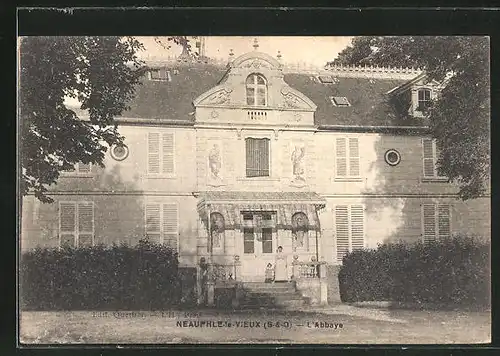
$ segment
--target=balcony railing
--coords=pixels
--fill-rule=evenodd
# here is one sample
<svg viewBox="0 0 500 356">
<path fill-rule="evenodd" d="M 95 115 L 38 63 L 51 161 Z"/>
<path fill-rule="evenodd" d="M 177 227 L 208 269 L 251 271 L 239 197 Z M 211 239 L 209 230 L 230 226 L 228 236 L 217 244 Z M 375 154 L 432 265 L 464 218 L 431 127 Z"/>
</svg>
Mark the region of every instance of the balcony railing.
<svg viewBox="0 0 500 356">
<path fill-rule="evenodd" d="M 262 110 L 249 110 L 251 111 L 247 111 L 247 117 L 249 120 L 256 121 L 266 120 L 267 118 L 267 112 Z"/>
</svg>

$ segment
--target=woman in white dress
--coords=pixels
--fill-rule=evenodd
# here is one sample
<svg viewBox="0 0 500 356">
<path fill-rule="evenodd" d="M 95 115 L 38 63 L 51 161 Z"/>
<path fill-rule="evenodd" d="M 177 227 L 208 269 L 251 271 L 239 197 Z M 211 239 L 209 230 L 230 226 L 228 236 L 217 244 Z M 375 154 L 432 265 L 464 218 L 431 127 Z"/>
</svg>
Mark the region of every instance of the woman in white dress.
<svg viewBox="0 0 500 356">
<path fill-rule="evenodd" d="M 288 281 L 287 270 L 287 263 L 286 256 L 287 255 L 283 254 L 283 250 L 282 246 L 279 246 L 277 250 L 275 265 L 275 282 L 284 282 Z"/>
</svg>

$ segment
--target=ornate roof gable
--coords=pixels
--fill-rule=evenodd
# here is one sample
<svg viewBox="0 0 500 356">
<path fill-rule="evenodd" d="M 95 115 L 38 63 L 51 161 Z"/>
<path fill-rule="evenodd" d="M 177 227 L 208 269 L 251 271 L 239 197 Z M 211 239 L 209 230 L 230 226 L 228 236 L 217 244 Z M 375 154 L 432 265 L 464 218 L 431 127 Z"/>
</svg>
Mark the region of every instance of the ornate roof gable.
<svg viewBox="0 0 500 356">
<path fill-rule="evenodd" d="M 194 107 L 226 107 L 247 109 L 251 107 L 266 110 L 285 110 L 315 112 L 316 106 L 307 96 L 288 85 L 284 80 L 283 67 L 279 61 L 265 53 L 254 51 L 245 54 L 235 59 L 228 64 L 228 70 L 220 84 L 205 92 L 193 101 Z M 247 105 L 246 80 L 251 74 L 257 74 L 265 78 L 267 99 L 266 105 L 261 107 Z"/>
</svg>

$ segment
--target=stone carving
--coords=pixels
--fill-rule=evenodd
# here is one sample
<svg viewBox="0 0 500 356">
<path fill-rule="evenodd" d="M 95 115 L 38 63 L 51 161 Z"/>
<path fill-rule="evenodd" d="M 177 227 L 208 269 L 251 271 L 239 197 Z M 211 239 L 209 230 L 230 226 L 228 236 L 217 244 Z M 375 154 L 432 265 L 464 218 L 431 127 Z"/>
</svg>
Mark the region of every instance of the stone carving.
<svg viewBox="0 0 500 356">
<path fill-rule="evenodd" d="M 211 219 L 210 223 L 211 229 L 212 245 L 214 248 L 218 248 L 222 247 L 223 234 L 224 234 L 225 227 L 225 223 L 223 215 L 217 212 L 213 212 L 215 213 L 211 213 Z"/>
<path fill-rule="evenodd" d="M 207 103 L 212 104 L 226 104 L 230 102 L 230 94 L 232 90 L 225 89 L 221 89 L 221 90 L 214 93 L 207 98 Z"/>
<path fill-rule="evenodd" d="M 306 106 L 302 99 L 292 92 L 285 87 L 281 89 L 281 91 L 284 101 L 284 107 L 289 108 L 302 108 Z"/>
<path fill-rule="evenodd" d="M 211 179 L 218 180 L 220 180 L 221 158 L 220 153 L 220 149 L 218 144 L 214 144 L 210 152 L 209 153 L 209 159 L 210 175 Z"/>
<path fill-rule="evenodd" d="M 270 65 L 266 62 L 256 59 L 252 61 L 246 61 L 240 66 L 243 68 L 253 68 L 257 69 L 264 68 L 270 68 Z"/>
<path fill-rule="evenodd" d="M 292 170 L 294 177 L 293 181 L 296 182 L 305 182 L 304 174 L 305 172 L 304 165 L 305 147 L 301 146 L 302 147 L 296 146 L 295 145 L 294 151 L 293 151 L 291 156 L 292 166 Z"/>
</svg>

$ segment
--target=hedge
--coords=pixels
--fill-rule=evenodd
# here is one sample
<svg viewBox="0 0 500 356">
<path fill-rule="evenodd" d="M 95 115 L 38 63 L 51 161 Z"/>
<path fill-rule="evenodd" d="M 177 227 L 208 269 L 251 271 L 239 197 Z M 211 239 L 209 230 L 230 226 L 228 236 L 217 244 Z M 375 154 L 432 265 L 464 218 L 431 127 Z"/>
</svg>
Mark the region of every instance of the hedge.
<svg viewBox="0 0 500 356">
<path fill-rule="evenodd" d="M 339 272 L 340 295 L 343 302 L 386 301 L 421 304 L 425 303 L 454 306 L 473 306 L 490 307 L 490 244 L 477 239 L 466 236 L 457 236 L 452 238 L 430 243 L 419 243 L 413 244 L 397 243 L 380 245 L 376 250 L 360 250 L 349 253 L 344 257 L 342 266 Z"/>
<path fill-rule="evenodd" d="M 168 247 L 142 241 L 136 246 L 123 245 L 106 247 L 102 245 L 84 248 L 38 249 L 23 253 L 20 262 L 20 298 L 21 308 L 31 310 L 103 310 L 137 309 L 148 310 L 160 309 L 179 303 L 181 294 L 177 255 Z"/>
</svg>

